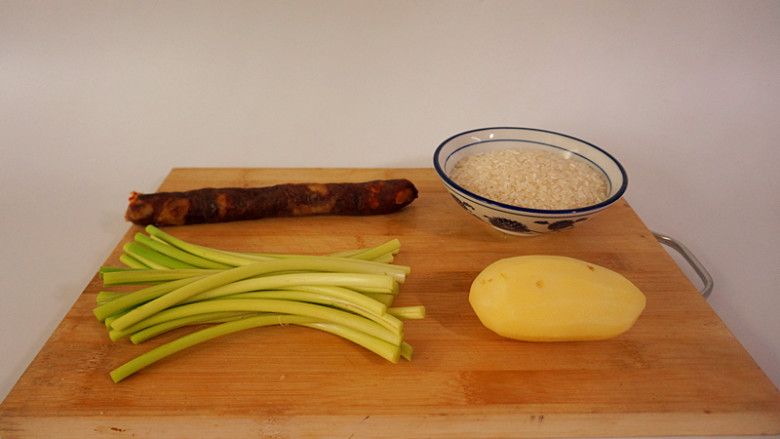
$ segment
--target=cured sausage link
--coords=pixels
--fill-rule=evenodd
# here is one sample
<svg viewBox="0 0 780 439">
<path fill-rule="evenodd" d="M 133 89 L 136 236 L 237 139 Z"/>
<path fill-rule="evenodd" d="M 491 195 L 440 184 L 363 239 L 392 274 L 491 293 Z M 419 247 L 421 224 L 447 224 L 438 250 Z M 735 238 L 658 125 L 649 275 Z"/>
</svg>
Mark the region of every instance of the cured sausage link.
<svg viewBox="0 0 780 439">
<path fill-rule="evenodd" d="M 405 179 L 377 180 L 359 183 L 292 183 L 256 188 L 207 188 L 178 192 L 161 192 L 149 194 L 132 193 L 125 216 L 126 220 L 138 225 L 168 226 L 248 220 L 275 217 L 326 215 L 354 216 L 384 214 L 396 212 L 417 198 L 418 192 L 414 184 Z"/>
</svg>

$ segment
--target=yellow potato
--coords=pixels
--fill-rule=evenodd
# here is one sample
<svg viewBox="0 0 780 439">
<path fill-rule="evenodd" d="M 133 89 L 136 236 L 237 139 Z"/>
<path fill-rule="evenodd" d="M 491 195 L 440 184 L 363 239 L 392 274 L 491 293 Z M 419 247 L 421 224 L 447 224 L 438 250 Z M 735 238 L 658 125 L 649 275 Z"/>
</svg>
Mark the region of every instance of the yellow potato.
<svg viewBox="0 0 780 439">
<path fill-rule="evenodd" d="M 475 279 L 470 290 L 469 301 L 481 322 L 489 329 L 502 336 L 525 341 L 567 341 L 608 339 L 623 333 L 632 327 L 645 307 L 645 296 L 635 285 L 623 276 L 609 269 L 577 259 L 561 256 L 532 255 L 501 259 L 486 267 Z"/>
</svg>

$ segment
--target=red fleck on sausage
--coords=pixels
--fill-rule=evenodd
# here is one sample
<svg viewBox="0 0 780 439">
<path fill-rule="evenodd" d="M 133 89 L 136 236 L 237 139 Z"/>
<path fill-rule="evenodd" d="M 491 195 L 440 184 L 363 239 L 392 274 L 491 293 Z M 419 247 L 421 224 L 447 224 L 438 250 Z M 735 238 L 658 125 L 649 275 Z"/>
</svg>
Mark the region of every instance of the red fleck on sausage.
<svg viewBox="0 0 780 439">
<path fill-rule="evenodd" d="M 249 188 L 208 188 L 179 192 L 162 192 L 147 194 L 132 192 L 125 216 L 126 220 L 138 225 L 170 226 L 258 219 L 266 218 L 323 215 L 361 216 L 393 213 L 408 205 L 419 195 L 413 183 L 405 179 L 377 180 L 359 183 L 325 183 L 281 184 L 267 187 Z"/>
</svg>

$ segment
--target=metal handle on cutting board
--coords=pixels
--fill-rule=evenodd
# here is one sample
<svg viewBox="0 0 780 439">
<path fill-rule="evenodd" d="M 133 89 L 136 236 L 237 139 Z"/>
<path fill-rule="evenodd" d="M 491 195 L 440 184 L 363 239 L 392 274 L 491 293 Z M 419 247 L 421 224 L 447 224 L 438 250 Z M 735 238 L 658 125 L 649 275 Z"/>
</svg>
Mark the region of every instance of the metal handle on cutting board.
<svg viewBox="0 0 780 439">
<path fill-rule="evenodd" d="M 661 243 L 675 250 L 682 255 L 691 266 L 703 282 L 703 286 L 699 291 L 703 297 L 708 298 L 713 288 L 714 284 L 712 277 L 706 269 L 689 249 L 679 241 L 666 235 L 655 232 L 652 232 L 656 239 Z"/>
</svg>

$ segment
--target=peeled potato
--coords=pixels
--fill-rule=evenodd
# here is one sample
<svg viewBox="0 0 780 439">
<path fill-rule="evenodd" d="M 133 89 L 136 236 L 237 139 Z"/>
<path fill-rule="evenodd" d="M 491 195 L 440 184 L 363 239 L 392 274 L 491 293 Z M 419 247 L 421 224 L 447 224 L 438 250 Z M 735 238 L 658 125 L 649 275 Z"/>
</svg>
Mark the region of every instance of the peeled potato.
<svg viewBox="0 0 780 439">
<path fill-rule="evenodd" d="M 609 269 L 577 259 L 561 256 L 532 255 L 501 259 L 486 267 L 474 280 L 470 290 L 469 301 L 481 322 L 489 329 L 502 336 L 523 341 L 571 341 L 608 339 L 624 333 L 633 326 L 645 307 L 646 297 L 635 285 L 623 276 Z"/>
</svg>

